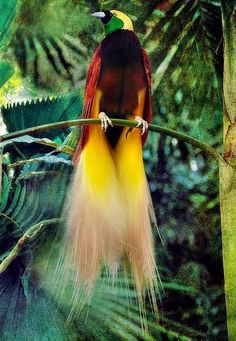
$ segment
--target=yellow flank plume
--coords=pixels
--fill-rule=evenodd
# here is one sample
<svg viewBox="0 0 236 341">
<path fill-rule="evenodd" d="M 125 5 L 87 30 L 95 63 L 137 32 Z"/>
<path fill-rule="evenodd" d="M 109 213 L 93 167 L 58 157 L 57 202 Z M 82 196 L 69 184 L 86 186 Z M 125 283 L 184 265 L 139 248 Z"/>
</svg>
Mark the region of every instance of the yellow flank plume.
<svg viewBox="0 0 236 341">
<path fill-rule="evenodd" d="M 112 151 L 104 138 L 104 133 L 98 125 L 94 127 L 89 127 L 89 141 L 85 146 L 83 152 L 83 158 L 84 166 L 86 170 L 86 180 L 89 187 L 94 192 L 94 196 L 99 195 L 100 198 L 105 197 L 105 195 L 109 193 L 110 186 L 114 186 L 115 168 L 113 161 Z"/>
<path fill-rule="evenodd" d="M 152 210 L 152 203 L 147 182 L 143 163 L 141 138 L 139 129 L 134 129 L 126 140 L 126 128 L 120 139 L 115 153 L 119 182 L 122 192 L 123 207 L 125 214 L 125 229 L 122 237 L 122 241 L 125 245 L 124 249 L 133 273 L 138 293 L 140 294 L 145 284 L 151 289 L 157 286 L 156 280 L 157 274 L 153 244 L 152 230 L 150 218 L 150 207 Z M 154 291 L 150 290 L 150 292 L 154 302 Z"/>
<path fill-rule="evenodd" d="M 145 176 L 143 163 L 142 156 L 142 147 L 140 133 L 140 129 L 135 129 L 128 135 L 128 139 L 126 136 L 128 128 L 125 128 L 116 147 L 114 156 L 117 170 L 117 174 L 119 179 L 119 183 L 123 190 L 122 191 L 128 201 L 132 196 L 132 201 L 138 198 L 143 187 Z"/>
<path fill-rule="evenodd" d="M 101 270 L 105 265 L 114 279 L 118 269 L 128 261 L 133 274 L 138 294 L 141 301 L 143 287 L 147 287 L 154 303 L 155 299 L 154 291 L 157 286 L 157 273 L 155 261 L 150 213 L 153 208 L 145 174 L 142 155 L 141 130 L 136 128 L 127 136 L 128 128 L 124 128 L 119 140 L 115 148 L 111 148 L 105 134 L 100 127 L 90 125 L 88 131 L 88 139 L 81 153 L 79 161 L 76 167 L 67 206 L 68 225 L 66 247 L 66 264 L 62 262 L 60 272 L 62 277 L 67 278 L 71 275 L 67 273 L 72 269 L 76 278 L 76 286 L 75 291 L 85 284 L 90 292 Z M 97 117 L 98 109 L 98 103 L 102 94 L 97 91 L 93 107 L 93 117 Z M 137 110 L 136 114 L 142 114 Z M 143 102 L 139 109 L 143 107 Z"/>
</svg>

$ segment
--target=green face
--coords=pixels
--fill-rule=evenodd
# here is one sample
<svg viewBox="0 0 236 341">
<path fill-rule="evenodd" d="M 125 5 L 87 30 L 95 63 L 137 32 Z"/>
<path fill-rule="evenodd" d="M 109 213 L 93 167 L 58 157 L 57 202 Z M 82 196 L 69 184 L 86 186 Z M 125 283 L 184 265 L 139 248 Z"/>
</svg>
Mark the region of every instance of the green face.
<svg viewBox="0 0 236 341">
<path fill-rule="evenodd" d="M 112 16 L 110 20 L 107 24 L 104 24 L 105 32 L 105 34 L 106 36 L 118 30 L 123 28 L 124 24 L 122 20 L 115 16 Z"/>
</svg>

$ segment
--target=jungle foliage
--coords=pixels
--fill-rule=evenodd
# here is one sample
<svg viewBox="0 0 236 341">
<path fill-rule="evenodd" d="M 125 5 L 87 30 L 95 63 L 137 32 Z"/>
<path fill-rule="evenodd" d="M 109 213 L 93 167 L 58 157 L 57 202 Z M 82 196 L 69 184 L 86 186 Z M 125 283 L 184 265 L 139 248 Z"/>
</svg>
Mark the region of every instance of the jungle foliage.
<svg viewBox="0 0 236 341">
<path fill-rule="evenodd" d="M 61 214 L 72 172 L 71 158 L 79 133 L 78 127 L 19 137 L 2 142 L 2 186 L 0 210 L 0 292 L 2 299 L 0 306 L 0 328 L 6 340 L 81 340 L 227 340 L 221 244 L 218 174 L 217 164 L 191 145 L 165 135 L 150 133 L 144 151 L 145 166 L 154 203 L 163 245 L 157 233 L 155 237 L 158 266 L 163 284 L 158 300 L 159 312 L 158 319 L 149 307 L 147 298 L 147 329 L 144 333 L 132 282 L 127 285 L 121 273 L 116 291 L 105 278 L 98 282 L 92 303 L 81 308 L 80 313 L 73 318 L 70 324 L 66 323 L 69 307 L 64 296 L 59 308 L 51 280 L 55 261 L 48 265 L 48 259 L 56 259 L 61 233 Z M 153 101 L 154 123 L 185 133 L 209 144 L 222 154 L 222 130 L 223 40 L 222 35 L 221 6 L 218 0 L 127 1 L 37 0 L 6 1 L 2 0 L 0 4 L 0 31 L 5 33 L 0 37 L 1 58 L 0 67 L 0 86 L 6 105 L 0 110 L 8 133 L 44 124 L 75 119 L 81 114 L 83 89 L 87 68 L 94 50 L 103 37 L 102 26 L 88 15 L 95 10 L 116 8 L 131 16 L 140 39 L 150 56 L 153 75 Z M 21 80 L 17 98 L 6 92 L 12 76 Z M 49 282 L 44 281 L 45 273 L 49 274 Z M 26 233 L 29 238 L 18 243 Z"/>
</svg>

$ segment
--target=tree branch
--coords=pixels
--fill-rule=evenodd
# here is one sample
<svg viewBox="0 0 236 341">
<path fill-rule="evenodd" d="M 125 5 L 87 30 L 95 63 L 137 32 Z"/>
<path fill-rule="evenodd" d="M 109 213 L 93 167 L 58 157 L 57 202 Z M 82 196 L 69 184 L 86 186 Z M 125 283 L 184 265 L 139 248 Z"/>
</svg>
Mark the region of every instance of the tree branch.
<svg viewBox="0 0 236 341">
<path fill-rule="evenodd" d="M 216 160 L 217 162 L 222 161 L 224 162 L 224 160 L 220 153 L 217 151 L 212 147 L 206 143 L 201 141 L 186 134 L 178 132 L 174 130 L 159 126 L 150 124 L 149 126 L 149 130 L 155 132 L 175 138 L 184 142 L 192 145 L 197 148 L 201 149 L 206 155 Z"/>
<path fill-rule="evenodd" d="M 96 125 L 100 124 L 100 119 L 76 119 L 78 120 L 65 121 L 33 127 L 4 135 L 0 138 L 0 142 L 2 142 L 18 137 L 31 134 L 37 133 L 64 128 L 67 128 L 75 126 L 86 125 Z M 149 127 L 149 131 L 155 132 L 169 136 L 190 144 L 200 149 L 207 155 L 211 157 L 217 161 L 224 161 L 224 160 L 220 153 L 216 151 L 213 147 L 197 139 L 187 135 L 158 125 L 150 124 Z M 137 122 L 129 120 L 119 119 L 112 119 L 113 126 L 124 126 L 133 127 L 133 128 L 137 127 Z"/>
<path fill-rule="evenodd" d="M 41 231 L 45 225 L 54 224 L 58 223 L 62 219 L 58 218 L 52 218 L 54 219 L 50 219 L 42 221 L 41 222 L 34 225 L 28 229 L 18 241 L 16 245 L 14 247 L 10 252 L 8 256 L 4 259 L 0 265 L 0 274 L 4 272 L 7 268 L 20 254 L 22 250 L 26 243 L 34 239 Z"/>
</svg>

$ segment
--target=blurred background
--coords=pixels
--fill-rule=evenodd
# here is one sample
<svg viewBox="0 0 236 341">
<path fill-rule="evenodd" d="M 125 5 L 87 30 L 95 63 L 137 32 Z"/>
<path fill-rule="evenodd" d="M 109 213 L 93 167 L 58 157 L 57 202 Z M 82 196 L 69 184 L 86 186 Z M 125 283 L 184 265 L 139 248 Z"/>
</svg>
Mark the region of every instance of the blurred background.
<svg viewBox="0 0 236 341">
<path fill-rule="evenodd" d="M 43 284 L 49 254 L 53 258 L 52 244 L 56 250 L 55 235 L 60 239 L 60 216 L 72 171 L 71 158 L 79 133 L 79 128 L 73 128 L 23 136 L 2 143 L 2 192 L 0 210 L 0 261 L 6 259 L 21 236 L 33 226 L 31 238 L 0 275 L 0 290 L 2 301 L 0 308 L 2 340 L 137 340 L 226 340 L 226 328 L 218 189 L 218 171 L 216 162 L 181 140 L 150 132 L 143 152 L 147 174 L 163 244 L 157 233 L 155 237 L 157 262 L 164 289 L 158 299 L 159 315 L 158 320 L 147 306 L 148 331 L 144 332 L 132 286 L 121 286 L 114 295 L 106 280 L 97 284 L 97 291 L 89 307 L 84 307 L 69 325 L 65 320 L 69 308 L 65 297 L 59 309 L 49 284 Z M 13 132 L 34 126 L 77 118 L 81 113 L 86 72 L 94 50 L 103 38 L 103 26 L 89 14 L 102 9 L 117 9 L 129 15 L 133 21 L 136 32 L 151 59 L 153 82 L 153 123 L 185 133 L 211 145 L 222 153 L 222 76 L 223 54 L 221 14 L 219 0 L 94 1 L 72 0 L 26 0 L 11 0 L 2 4 L 2 12 L 6 16 L 0 18 L 4 36 L 1 41 L 0 85 L 1 123 L 1 134 Z M 43 221 L 43 228 L 37 227 Z"/>
</svg>

